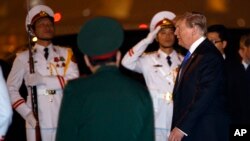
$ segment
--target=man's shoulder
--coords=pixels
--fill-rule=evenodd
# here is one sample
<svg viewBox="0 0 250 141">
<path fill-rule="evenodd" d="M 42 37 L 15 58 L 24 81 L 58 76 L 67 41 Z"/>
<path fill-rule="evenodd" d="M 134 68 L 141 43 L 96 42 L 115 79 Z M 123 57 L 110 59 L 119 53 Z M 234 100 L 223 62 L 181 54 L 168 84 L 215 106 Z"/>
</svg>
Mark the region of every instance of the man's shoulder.
<svg viewBox="0 0 250 141">
<path fill-rule="evenodd" d="M 84 76 L 85 77 L 80 76 L 80 77 L 73 79 L 72 79 L 68 81 L 68 85 L 79 85 L 77 84 L 82 85 L 79 83 L 85 83 L 86 82 L 88 77 Z"/>
<path fill-rule="evenodd" d="M 71 94 L 70 95 L 74 93 L 75 94 L 82 93 L 82 91 L 85 91 L 83 90 L 88 89 L 88 84 L 89 84 L 87 80 L 85 78 L 79 77 L 78 78 L 72 79 L 68 81 L 64 89 L 65 91 L 65 95 Z"/>
<path fill-rule="evenodd" d="M 144 52 L 141 56 L 142 59 L 152 58 L 153 57 L 157 57 L 158 56 L 158 52 L 156 51 L 153 51 L 149 52 Z"/>
<path fill-rule="evenodd" d="M 54 45 L 53 47 L 55 52 L 60 55 L 65 57 L 69 56 L 69 57 L 73 55 L 73 52 L 71 48 L 70 47 L 62 46 Z"/>
<path fill-rule="evenodd" d="M 29 57 L 29 50 L 27 49 L 25 50 L 19 51 L 16 53 L 16 57 L 22 59 L 30 58 Z"/>
<path fill-rule="evenodd" d="M 177 50 L 173 50 L 172 54 L 174 59 L 179 60 L 181 62 L 184 58 L 184 57 L 181 53 L 176 51 Z"/>
<path fill-rule="evenodd" d="M 71 47 L 65 46 L 53 45 L 54 49 L 55 49 L 61 52 L 66 52 L 70 50 L 71 51 L 72 51 Z"/>
<path fill-rule="evenodd" d="M 145 52 L 141 55 L 146 56 L 150 56 L 158 54 L 158 51 L 151 51 L 149 52 Z"/>
</svg>

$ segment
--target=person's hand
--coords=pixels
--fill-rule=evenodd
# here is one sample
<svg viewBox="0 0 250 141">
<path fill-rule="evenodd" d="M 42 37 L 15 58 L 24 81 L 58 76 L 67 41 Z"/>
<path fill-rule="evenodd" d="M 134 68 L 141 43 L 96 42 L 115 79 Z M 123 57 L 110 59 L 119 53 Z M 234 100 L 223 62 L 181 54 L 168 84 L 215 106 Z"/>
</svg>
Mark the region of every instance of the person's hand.
<svg viewBox="0 0 250 141">
<path fill-rule="evenodd" d="M 32 128 L 35 128 L 37 123 L 37 122 L 32 112 L 30 112 L 25 118 L 26 122 L 30 125 L 31 125 Z"/>
<path fill-rule="evenodd" d="M 169 136 L 168 141 L 181 141 L 184 136 L 184 135 L 181 131 L 181 130 L 176 127 L 171 131 L 171 132 Z"/>
<path fill-rule="evenodd" d="M 157 34 L 161 28 L 159 25 L 156 29 L 155 27 L 155 30 L 154 30 L 148 34 L 146 38 L 145 37 L 144 42 L 148 43 L 149 44 L 153 42 Z"/>
<path fill-rule="evenodd" d="M 4 136 L 0 135 L 0 141 L 4 141 Z"/>
<path fill-rule="evenodd" d="M 44 84 L 43 80 L 43 76 L 39 73 L 32 73 L 34 74 L 30 74 L 28 75 L 26 84 L 29 86 L 33 86 L 40 85 Z"/>
</svg>

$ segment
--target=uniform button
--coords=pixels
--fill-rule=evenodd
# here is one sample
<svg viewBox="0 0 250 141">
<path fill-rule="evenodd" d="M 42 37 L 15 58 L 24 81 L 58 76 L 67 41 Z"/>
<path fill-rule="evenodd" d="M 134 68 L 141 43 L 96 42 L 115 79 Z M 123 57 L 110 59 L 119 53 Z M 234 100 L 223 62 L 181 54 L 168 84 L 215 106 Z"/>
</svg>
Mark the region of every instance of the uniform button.
<svg viewBox="0 0 250 141">
<path fill-rule="evenodd" d="M 49 69 L 49 67 L 46 68 Z"/>
</svg>

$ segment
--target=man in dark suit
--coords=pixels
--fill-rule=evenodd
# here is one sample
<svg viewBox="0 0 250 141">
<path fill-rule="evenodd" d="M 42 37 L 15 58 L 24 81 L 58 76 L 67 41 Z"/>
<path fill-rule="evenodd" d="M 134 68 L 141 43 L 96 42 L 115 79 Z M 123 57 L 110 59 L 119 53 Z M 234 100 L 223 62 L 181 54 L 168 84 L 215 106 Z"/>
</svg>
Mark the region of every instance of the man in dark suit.
<svg viewBox="0 0 250 141">
<path fill-rule="evenodd" d="M 188 53 L 185 57 L 176 80 L 173 94 L 174 106 L 174 110 L 172 124 L 172 130 L 169 137 L 169 141 L 179 141 L 183 140 L 188 141 L 224 141 L 228 140 L 229 126 L 229 121 L 228 116 L 225 111 L 225 100 L 224 98 L 225 82 L 223 58 L 219 51 L 204 35 L 206 31 L 206 17 L 200 13 L 188 12 L 176 19 L 176 29 L 175 33 L 177 36 L 179 45 L 187 49 Z"/>
<path fill-rule="evenodd" d="M 228 35 L 229 36 L 227 28 L 224 25 L 220 24 L 213 24 L 215 25 L 210 25 L 207 29 L 206 38 L 207 36 L 208 40 L 210 40 L 221 53 L 223 56 L 223 57 L 225 60 L 229 58 L 226 58 L 226 53 L 225 51 L 229 44 L 229 39 Z"/>
<path fill-rule="evenodd" d="M 78 45 L 81 51 L 85 54 L 84 58 L 87 65 L 93 73 L 93 75 L 71 81 L 67 85 L 64 91 L 64 96 L 62 102 L 59 119 L 57 135 L 56 140 L 59 141 L 138 141 L 154 141 L 154 131 L 153 108 L 151 99 L 146 87 L 132 79 L 127 77 L 120 72 L 118 68 L 120 63 L 121 55 L 118 49 L 121 45 L 123 40 L 123 30 L 120 24 L 116 21 L 110 18 L 104 17 L 99 17 L 86 22 L 78 35 Z"/>
<path fill-rule="evenodd" d="M 239 46 L 240 46 L 239 50 L 239 54 L 241 59 L 238 61 L 231 62 L 227 67 L 228 87 L 229 104 L 230 108 L 230 113 L 232 117 L 232 125 L 242 124 L 243 125 L 250 125 L 250 102 L 249 104 L 250 98 L 250 34 L 245 34 L 241 36 Z"/>
</svg>

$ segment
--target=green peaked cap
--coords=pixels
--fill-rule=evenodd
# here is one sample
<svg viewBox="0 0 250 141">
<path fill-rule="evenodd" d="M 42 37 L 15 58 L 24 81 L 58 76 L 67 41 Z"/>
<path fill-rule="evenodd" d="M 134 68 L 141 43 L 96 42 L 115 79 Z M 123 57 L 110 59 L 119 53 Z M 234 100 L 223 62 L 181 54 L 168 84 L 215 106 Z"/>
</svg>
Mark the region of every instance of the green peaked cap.
<svg viewBox="0 0 250 141">
<path fill-rule="evenodd" d="M 98 17 L 90 20 L 85 23 L 81 28 L 79 34 L 78 32 L 77 41 L 78 46 L 82 53 L 87 55 L 90 56 L 97 56 L 106 54 L 112 52 L 116 50 L 122 45 L 124 37 L 123 29 L 121 25 L 114 19 L 107 17 Z"/>
</svg>

